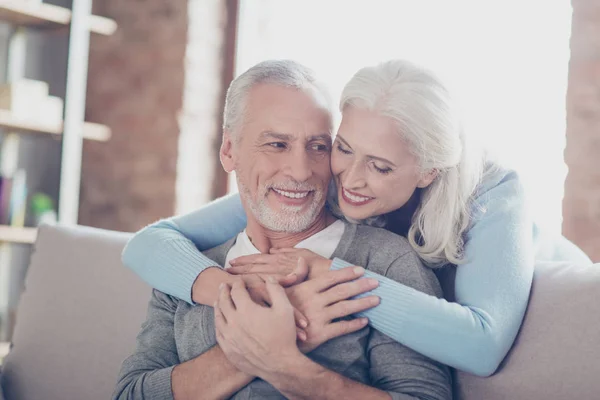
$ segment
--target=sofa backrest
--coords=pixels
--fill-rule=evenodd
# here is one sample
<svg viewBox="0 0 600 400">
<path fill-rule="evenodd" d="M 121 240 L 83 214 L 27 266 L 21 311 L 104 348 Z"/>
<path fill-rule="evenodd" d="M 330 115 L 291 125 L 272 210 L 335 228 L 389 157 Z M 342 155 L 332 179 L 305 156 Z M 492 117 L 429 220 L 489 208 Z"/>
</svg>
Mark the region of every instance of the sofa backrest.
<svg viewBox="0 0 600 400">
<path fill-rule="evenodd" d="M 25 291 L 20 302 L 13 340 L 13 347 L 3 366 L 2 383 L 7 400 L 104 400 L 110 398 L 121 363 L 134 349 L 136 335 L 145 317 L 151 289 L 121 264 L 120 255 L 129 234 L 79 227 L 68 228 L 44 226 L 40 230 L 28 274 Z M 587 399 L 600 398 L 600 272 L 600 265 L 580 266 L 563 263 L 546 263 L 537 265 L 530 304 L 521 330 L 513 348 L 496 374 L 487 379 L 457 372 L 455 382 L 456 400 L 498 400 L 502 399 L 559 400 L 568 398 Z"/>
<path fill-rule="evenodd" d="M 122 266 L 120 255 L 129 235 L 127 234 L 82 227 L 41 226 L 27 275 L 25 291 L 20 300 L 13 340 L 13 346 L 2 367 L 2 387 L 7 400 L 101 400 L 110 399 L 121 363 L 134 349 L 136 336 L 145 317 L 151 290 L 138 277 Z"/>
<path fill-rule="evenodd" d="M 495 400 L 514 399 L 545 400 L 584 399 L 600 399 L 600 264 L 590 265 L 575 265 L 563 263 L 540 263 L 536 265 L 532 290 L 526 315 L 514 345 L 496 373 L 488 378 L 477 377 L 464 373 L 457 373 L 455 387 L 457 394 L 456 399 L 468 400 L 475 399 Z"/>
</svg>

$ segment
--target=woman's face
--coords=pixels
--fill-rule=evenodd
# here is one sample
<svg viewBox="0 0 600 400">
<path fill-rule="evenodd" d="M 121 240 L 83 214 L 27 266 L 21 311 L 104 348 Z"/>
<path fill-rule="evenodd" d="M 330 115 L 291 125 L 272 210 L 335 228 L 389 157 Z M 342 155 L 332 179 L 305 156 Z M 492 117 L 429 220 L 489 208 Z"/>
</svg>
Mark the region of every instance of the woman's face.
<svg viewBox="0 0 600 400">
<path fill-rule="evenodd" d="M 397 132 L 396 126 L 391 118 L 379 115 L 372 111 L 347 106 L 342 115 L 342 121 L 335 140 L 331 158 L 332 170 L 338 193 L 339 205 L 345 217 L 359 220 L 388 213 L 402 207 L 409 199 L 417 187 L 426 187 L 433 179 L 432 174 L 422 177 L 419 170 L 417 158 L 410 153 L 408 145 Z"/>
</svg>

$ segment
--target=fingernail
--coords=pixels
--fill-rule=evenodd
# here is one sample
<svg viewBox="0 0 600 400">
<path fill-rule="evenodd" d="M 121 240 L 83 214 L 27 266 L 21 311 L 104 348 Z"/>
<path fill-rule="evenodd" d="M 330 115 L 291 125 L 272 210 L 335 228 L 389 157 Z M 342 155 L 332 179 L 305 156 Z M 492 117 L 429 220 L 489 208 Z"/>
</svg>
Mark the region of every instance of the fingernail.
<svg viewBox="0 0 600 400">
<path fill-rule="evenodd" d="M 371 278 L 370 278 L 366 279 L 366 280 L 369 287 L 374 287 L 378 286 L 379 283 L 377 279 Z"/>
<path fill-rule="evenodd" d="M 306 341 L 307 337 L 307 335 L 303 332 L 299 332 L 299 335 L 298 335 L 300 339 L 300 340 L 305 341 Z"/>
<path fill-rule="evenodd" d="M 380 303 L 380 299 L 377 295 L 376 297 L 373 297 L 370 301 L 370 303 L 374 305 L 378 305 Z"/>
<path fill-rule="evenodd" d="M 360 323 L 364 325 L 366 325 L 368 323 L 368 319 L 366 318 L 360 318 Z"/>
<path fill-rule="evenodd" d="M 236 263 L 237 261 L 237 259 L 235 258 L 231 260 L 228 262 L 232 265 Z"/>
<path fill-rule="evenodd" d="M 214 302 L 213 304 L 213 308 L 216 308 L 217 306 L 217 302 Z"/>
<path fill-rule="evenodd" d="M 299 323 L 302 328 L 306 328 L 308 324 L 306 320 L 302 319 L 299 322 Z"/>
<path fill-rule="evenodd" d="M 223 284 L 222 282 L 219 286 L 219 290 L 222 290 L 225 286 L 224 282 Z"/>
<path fill-rule="evenodd" d="M 277 280 L 274 278 L 276 277 L 270 276 L 269 275 L 268 280 L 271 283 L 277 283 Z"/>
<path fill-rule="evenodd" d="M 362 275 L 364 272 L 364 268 L 362 267 L 355 267 L 353 270 L 356 275 Z"/>
</svg>

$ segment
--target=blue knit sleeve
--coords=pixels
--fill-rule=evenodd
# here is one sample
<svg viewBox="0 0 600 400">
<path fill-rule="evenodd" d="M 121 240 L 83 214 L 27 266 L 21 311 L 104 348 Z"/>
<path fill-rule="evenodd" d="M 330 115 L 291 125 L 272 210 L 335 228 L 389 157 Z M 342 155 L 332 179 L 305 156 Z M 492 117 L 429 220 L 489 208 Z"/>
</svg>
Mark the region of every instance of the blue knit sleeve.
<svg viewBox="0 0 600 400">
<path fill-rule="evenodd" d="M 191 291 L 196 277 L 206 268 L 218 265 L 200 252 L 217 246 L 232 238 L 246 227 L 246 218 L 238 193 L 215 201 L 191 213 L 158 221 L 140 230 L 129 240 L 122 254 L 122 262 L 137 274 L 152 287 L 192 304 Z"/>
<path fill-rule="evenodd" d="M 457 267 L 455 286 L 456 302 L 451 302 L 428 295 L 389 279 L 367 271 L 366 276 L 374 277 L 381 281 L 379 287 L 372 292 L 381 298 L 380 306 L 362 313 L 369 318 L 371 326 L 401 343 L 435 360 L 455 368 L 481 376 L 488 376 L 494 373 L 512 345 L 524 316 L 532 283 L 534 263 L 532 236 L 532 224 L 526 211 L 524 194 L 517 178 L 504 181 L 487 192 L 479 198 L 480 211 L 467 234 L 465 248 L 466 262 Z M 332 264 L 333 269 L 341 268 L 350 264 L 336 258 Z"/>
</svg>

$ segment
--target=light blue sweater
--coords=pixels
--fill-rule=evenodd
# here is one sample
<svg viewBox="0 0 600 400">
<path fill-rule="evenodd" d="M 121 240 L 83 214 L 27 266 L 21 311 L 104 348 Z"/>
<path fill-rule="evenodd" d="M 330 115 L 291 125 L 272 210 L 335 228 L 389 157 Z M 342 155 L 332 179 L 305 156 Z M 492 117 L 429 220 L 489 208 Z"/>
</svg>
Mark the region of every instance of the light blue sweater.
<svg viewBox="0 0 600 400">
<path fill-rule="evenodd" d="M 582 251 L 562 237 L 546 237 L 534 226 L 528 215 L 522 186 L 516 174 L 505 170 L 500 170 L 486 177 L 479 190 L 471 226 L 465 237 L 465 263 L 456 268 L 454 287 L 455 303 L 431 296 L 371 272 L 365 275 L 379 279 L 381 285 L 371 293 L 381 297 L 381 305 L 363 313 L 374 328 L 412 349 L 449 366 L 481 376 L 488 376 L 494 373 L 513 343 L 525 313 L 531 286 L 535 262 L 566 260 L 581 263 L 592 263 Z M 230 195 L 189 214 L 159 221 L 138 232 L 128 243 L 123 253 L 123 262 L 154 288 L 192 303 L 191 288 L 198 274 L 215 263 L 201 254 L 199 250 L 206 250 L 226 242 L 246 227 L 246 218 L 238 195 Z M 332 268 L 341 268 L 349 264 L 335 258 Z"/>
</svg>

